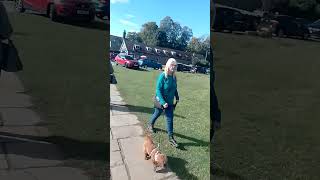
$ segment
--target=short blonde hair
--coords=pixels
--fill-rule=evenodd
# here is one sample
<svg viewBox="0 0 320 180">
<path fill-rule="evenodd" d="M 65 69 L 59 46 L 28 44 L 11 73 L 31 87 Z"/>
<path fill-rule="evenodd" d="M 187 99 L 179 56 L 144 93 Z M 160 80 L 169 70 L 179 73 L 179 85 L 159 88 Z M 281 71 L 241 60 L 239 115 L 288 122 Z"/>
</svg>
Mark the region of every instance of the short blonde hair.
<svg viewBox="0 0 320 180">
<path fill-rule="evenodd" d="M 175 59 L 173 58 L 169 58 L 167 62 L 166 63 L 164 71 L 166 78 L 168 75 L 169 69 L 172 64 L 173 64 L 177 65 L 177 63 Z M 175 72 L 174 70 L 172 75 L 175 77 L 176 77 Z"/>
</svg>

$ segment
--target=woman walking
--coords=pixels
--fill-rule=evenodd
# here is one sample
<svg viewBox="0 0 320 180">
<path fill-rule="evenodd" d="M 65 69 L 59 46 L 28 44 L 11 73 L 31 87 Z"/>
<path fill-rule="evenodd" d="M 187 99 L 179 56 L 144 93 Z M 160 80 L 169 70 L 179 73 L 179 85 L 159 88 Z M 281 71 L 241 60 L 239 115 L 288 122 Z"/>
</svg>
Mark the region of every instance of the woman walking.
<svg viewBox="0 0 320 180">
<path fill-rule="evenodd" d="M 148 125 L 148 129 L 151 133 L 155 133 L 154 125 L 156 121 L 164 110 L 167 122 L 167 131 L 169 139 L 169 143 L 175 147 L 179 147 L 176 141 L 173 136 L 173 122 L 175 105 L 174 102 L 174 98 L 176 98 L 176 104 L 179 100 L 179 97 L 177 87 L 176 69 L 177 63 L 175 59 L 171 58 L 167 61 L 164 72 L 160 74 L 157 81 L 155 103 L 158 103 L 162 106 L 160 107 L 155 106 L 153 115 L 151 117 Z"/>
</svg>

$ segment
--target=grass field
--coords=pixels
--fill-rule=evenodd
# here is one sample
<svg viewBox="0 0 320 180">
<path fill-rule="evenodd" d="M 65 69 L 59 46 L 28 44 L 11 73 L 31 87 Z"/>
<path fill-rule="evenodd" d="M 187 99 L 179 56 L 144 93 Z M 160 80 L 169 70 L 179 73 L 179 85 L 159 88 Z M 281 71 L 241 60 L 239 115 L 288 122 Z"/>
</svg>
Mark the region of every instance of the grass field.
<svg viewBox="0 0 320 180">
<path fill-rule="evenodd" d="M 265 39 L 256 37 L 216 33 L 214 37 L 216 60 L 216 88 L 222 113 L 222 128 L 217 134 L 216 143 L 211 153 L 219 168 L 213 178 L 217 180 L 228 179 L 300 179 L 311 180 L 320 178 L 320 136 L 319 132 L 320 122 L 320 84 L 318 79 L 320 75 L 320 60 L 319 55 L 320 43 L 289 39 Z"/>
<path fill-rule="evenodd" d="M 166 132 L 166 128 L 164 116 L 160 116 L 154 127 L 163 130 L 155 134 L 154 139 L 157 143 L 160 143 L 160 150 L 165 152 L 168 156 L 170 168 L 182 179 L 209 179 L 209 120 L 209 75 L 199 75 L 184 73 L 177 73 L 178 83 L 178 89 L 180 98 L 180 102 L 177 106 L 175 113 L 174 124 L 174 131 L 177 142 L 180 144 L 180 149 L 173 148 L 168 142 L 168 137 Z M 114 66 L 116 78 L 118 82 L 117 86 L 122 96 L 128 105 L 130 111 L 134 112 L 146 129 L 146 124 L 153 112 L 153 103 L 151 99 L 155 92 L 156 79 L 161 71 L 153 70 L 148 71 L 128 70 L 119 66 Z"/>
<path fill-rule="evenodd" d="M 19 75 L 27 89 L 27 93 L 33 97 L 34 108 L 42 117 L 53 135 L 47 139 L 57 143 L 63 148 L 66 158 L 66 165 L 83 168 L 94 179 L 106 179 L 106 171 L 108 171 L 108 135 L 109 131 L 106 119 L 107 114 L 106 112 L 108 93 L 106 79 L 106 70 L 109 66 L 104 66 L 107 52 L 108 32 L 92 28 L 86 28 L 51 22 L 49 19 L 41 16 L 28 14 L 10 14 L 11 21 L 14 29 L 13 39 L 18 49 L 24 65 L 24 71 L 19 73 Z"/>
</svg>

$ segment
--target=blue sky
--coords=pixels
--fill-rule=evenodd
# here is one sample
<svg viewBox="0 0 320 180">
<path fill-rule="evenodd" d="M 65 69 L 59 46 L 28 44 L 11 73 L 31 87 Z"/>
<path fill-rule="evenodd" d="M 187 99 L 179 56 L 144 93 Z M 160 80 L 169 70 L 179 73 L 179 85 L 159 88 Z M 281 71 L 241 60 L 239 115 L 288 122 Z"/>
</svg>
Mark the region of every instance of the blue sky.
<svg viewBox="0 0 320 180">
<path fill-rule="evenodd" d="M 186 1 L 182 0 L 111 0 L 110 13 L 110 34 L 113 35 L 122 36 L 124 28 L 128 33 L 133 31 L 138 32 L 141 30 L 142 24 L 152 21 L 157 23 L 158 27 L 160 25 L 160 21 L 166 16 L 170 16 L 175 22 L 179 22 L 182 27 L 187 26 L 192 29 L 193 36 L 198 37 L 205 35 L 206 36 L 210 35 L 210 0 L 190 0 Z"/>
</svg>

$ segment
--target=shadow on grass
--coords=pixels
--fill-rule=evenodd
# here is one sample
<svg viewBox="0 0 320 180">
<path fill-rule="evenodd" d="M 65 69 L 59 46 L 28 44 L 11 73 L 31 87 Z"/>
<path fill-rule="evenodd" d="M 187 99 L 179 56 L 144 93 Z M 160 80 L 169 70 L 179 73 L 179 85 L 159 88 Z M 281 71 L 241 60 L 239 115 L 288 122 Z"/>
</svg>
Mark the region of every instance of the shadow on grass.
<svg viewBox="0 0 320 180">
<path fill-rule="evenodd" d="M 120 111 L 123 112 L 127 112 L 129 108 L 130 113 L 131 112 L 139 112 L 149 114 L 150 114 L 151 117 L 151 115 L 154 111 L 154 108 L 140 106 L 126 105 L 120 105 L 112 104 L 111 102 L 110 106 L 112 110 Z M 174 115 L 176 117 L 178 117 L 184 119 L 187 117 L 181 115 L 175 114 Z M 151 102 L 151 97 L 150 100 Z"/>
<path fill-rule="evenodd" d="M 191 137 L 177 133 L 174 133 L 174 136 L 189 140 L 190 141 L 194 141 L 190 143 L 179 143 L 178 141 L 179 146 L 178 149 L 182 150 L 186 150 L 185 147 L 190 146 L 195 146 L 208 147 L 209 143 L 209 142 L 204 141 Z M 168 133 L 167 132 L 167 131 L 163 129 L 157 128 L 155 128 L 156 132 Z"/>
<path fill-rule="evenodd" d="M 212 178 L 210 179 L 220 179 L 220 178 L 232 180 L 246 180 L 245 178 L 235 173 L 221 169 L 222 168 L 217 168 L 215 169 L 211 169 L 211 176 Z"/>
<path fill-rule="evenodd" d="M 9 149 L 7 149 L 8 153 L 12 154 L 21 155 L 34 158 L 53 160 L 63 160 L 67 159 L 80 160 L 91 160 L 98 161 L 106 163 L 109 159 L 109 143 L 105 142 L 97 142 L 81 141 L 64 137 L 59 136 L 39 137 L 40 136 L 22 135 L 4 132 L 0 132 L 0 142 L 10 142 L 10 144 L 15 144 Z M 63 155 L 58 153 L 59 151 L 63 151 Z"/>
<path fill-rule="evenodd" d="M 187 163 L 188 162 L 184 160 L 179 158 L 172 157 L 168 157 L 168 161 L 169 167 L 173 172 L 175 172 L 178 177 L 182 179 L 197 179 L 197 177 L 192 174 L 190 174 L 186 168 Z"/>
</svg>

